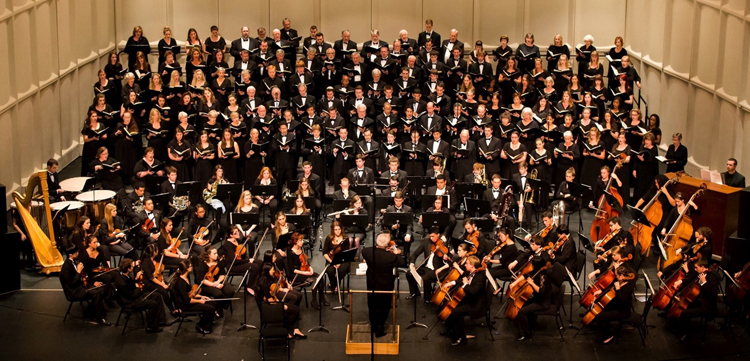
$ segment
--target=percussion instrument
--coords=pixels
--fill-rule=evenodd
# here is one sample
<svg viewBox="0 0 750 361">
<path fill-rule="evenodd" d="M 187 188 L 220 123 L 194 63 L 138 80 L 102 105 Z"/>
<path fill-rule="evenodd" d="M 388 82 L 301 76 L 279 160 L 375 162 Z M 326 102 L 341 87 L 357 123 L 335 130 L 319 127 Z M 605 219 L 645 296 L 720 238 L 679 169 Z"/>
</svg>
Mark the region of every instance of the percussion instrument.
<svg viewBox="0 0 750 361">
<path fill-rule="evenodd" d="M 68 207 L 65 213 L 63 218 L 60 218 L 60 224 L 68 230 L 71 231 L 74 229 L 76 224 L 82 215 L 84 209 L 85 203 L 78 201 L 63 201 L 59 202 L 51 203 L 50 207 L 53 212 L 57 212 L 60 211 L 66 207 Z"/>
<path fill-rule="evenodd" d="M 96 191 L 92 191 L 84 192 L 76 196 L 76 200 L 83 202 L 86 206 L 88 216 L 100 223 L 104 217 L 104 209 L 107 203 L 113 203 L 116 192 L 108 190 L 98 190 Z"/>
<path fill-rule="evenodd" d="M 62 190 L 66 192 L 79 193 L 81 192 L 85 184 L 91 177 L 73 177 L 60 181 L 59 185 Z"/>
</svg>

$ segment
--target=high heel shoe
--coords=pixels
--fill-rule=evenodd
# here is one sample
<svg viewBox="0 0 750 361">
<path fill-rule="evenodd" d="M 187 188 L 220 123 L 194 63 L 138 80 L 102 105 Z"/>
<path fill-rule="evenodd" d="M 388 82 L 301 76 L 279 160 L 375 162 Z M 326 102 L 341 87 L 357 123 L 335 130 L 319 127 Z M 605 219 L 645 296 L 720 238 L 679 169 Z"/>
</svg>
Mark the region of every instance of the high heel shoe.
<svg viewBox="0 0 750 361">
<path fill-rule="evenodd" d="M 196 332 L 202 334 L 206 335 L 211 333 L 211 331 L 210 330 L 206 330 L 197 325 L 195 327 Z"/>
</svg>

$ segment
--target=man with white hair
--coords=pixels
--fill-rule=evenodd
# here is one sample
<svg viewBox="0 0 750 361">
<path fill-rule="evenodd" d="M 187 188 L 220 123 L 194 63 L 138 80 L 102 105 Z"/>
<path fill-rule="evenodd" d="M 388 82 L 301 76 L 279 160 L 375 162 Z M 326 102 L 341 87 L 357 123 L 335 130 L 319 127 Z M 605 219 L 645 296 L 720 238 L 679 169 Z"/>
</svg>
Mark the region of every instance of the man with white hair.
<svg viewBox="0 0 750 361">
<path fill-rule="evenodd" d="M 301 39 L 298 35 L 297 30 L 291 28 L 291 20 L 288 18 L 284 18 L 282 21 L 281 38 L 287 41 L 291 47 L 290 51 L 288 53 L 290 62 L 293 62 L 295 58 L 297 48 Z"/>
<path fill-rule="evenodd" d="M 357 53 L 357 44 L 350 39 L 350 31 L 345 29 L 341 33 L 341 39 L 335 41 L 333 47 L 336 52 L 336 57 L 346 63 L 351 60 L 354 53 Z"/>
<path fill-rule="evenodd" d="M 399 33 L 399 40 L 401 43 L 402 49 L 406 51 L 410 54 L 415 54 L 418 49 L 416 40 L 408 38 L 408 32 L 404 29 L 402 29 Z"/>
<path fill-rule="evenodd" d="M 450 58 L 451 58 L 453 49 L 457 48 L 461 50 L 461 54 L 465 53 L 464 52 L 464 44 L 457 39 L 458 35 L 458 31 L 456 29 L 452 29 L 450 33 L 449 39 L 444 40 L 442 44 L 441 51 L 441 55 L 440 59 L 443 63 L 447 63 Z"/>
<path fill-rule="evenodd" d="M 471 173 L 473 168 L 473 164 L 477 162 L 475 157 L 476 151 L 476 146 L 474 141 L 470 140 L 470 134 L 468 129 L 463 129 L 459 135 L 459 139 L 455 139 L 452 143 L 451 150 L 452 148 L 452 157 L 454 160 L 451 171 L 456 175 L 457 179 L 464 179 L 466 175 Z"/>
<path fill-rule="evenodd" d="M 364 138 L 363 134 L 365 129 L 373 129 L 375 123 L 373 119 L 367 116 L 367 106 L 363 103 L 356 106 L 356 114 L 351 120 L 351 129 L 350 133 L 353 141 L 358 142 L 362 141 Z"/>
<path fill-rule="evenodd" d="M 286 52 L 291 50 L 291 45 L 288 41 L 283 39 L 281 31 L 278 29 L 273 29 L 272 34 L 272 38 L 273 40 L 269 43 L 269 47 L 272 52 L 277 53 L 278 50 L 282 50 L 282 51 L 286 58 Z"/>
<path fill-rule="evenodd" d="M 374 62 L 378 54 L 380 54 L 380 50 L 383 46 L 388 47 L 388 43 L 384 41 L 380 40 L 380 35 L 378 29 L 373 29 L 371 32 L 371 40 L 367 41 L 363 43 L 362 49 L 360 54 L 366 62 Z"/>
<path fill-rule="evenodd" d="M 406 266 L 406 262 L 405 258 L 401 256 L 401 252 L 397 247 L 388 247 L 391 240 L 390 233 L 380 233 L 376 239 L 376 246 L 363 249 L 361 254 L 367 265 L 367 289 L 370 291 L 393 291 L 395 278 L 394 273 L 394 268 Z M 387 335 L 385 328 L 385 322 L 388 318 L 390 310 L 392 306 L 392 295 L 388 293 L 369 293 L 368 298 L 369 316 L 371 328 L 376 337 L 382 337 Z"/>
<path fill-rule="evenodd" d="M 241 37 L 231 42 L 230 53 L 236 61 L 240 59 L 242 50 L 246 50 L 250 52 L 259 46 L 259 43 L 256 39 L 250 38 L 249 29 L 246 25 L 241 28 Z"/>
</svg>

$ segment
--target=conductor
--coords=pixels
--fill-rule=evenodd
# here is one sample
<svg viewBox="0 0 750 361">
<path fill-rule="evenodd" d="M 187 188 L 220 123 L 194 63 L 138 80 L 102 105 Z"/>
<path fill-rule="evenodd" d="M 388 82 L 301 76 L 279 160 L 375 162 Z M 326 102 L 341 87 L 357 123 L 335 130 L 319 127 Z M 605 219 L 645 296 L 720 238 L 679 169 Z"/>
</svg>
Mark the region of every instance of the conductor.
<svg viewBox="0 0 750 361">
<path fill-rule="evenodd" d="M 380 233 L 376 240 L 376 247 L 370 247 L 362 250 L 362 255 L 368 267 L 366 275 L 367 279 L 367 289 L 370 291 L 393 291 L 395 278 L 394 273 L 394 268 L 399 267 L 406 266 L 406 260 L 401 255 L 400 249 L 390 246 L 390 233 Z M 369 315 L 372 333 L 373 331 L 376 337 L 382 337 L 386 335 L 385 328 L 385 323 L 392 305 L 392 295 L 383 293 L 369 293 L 368 298 Z"/>
</svg>

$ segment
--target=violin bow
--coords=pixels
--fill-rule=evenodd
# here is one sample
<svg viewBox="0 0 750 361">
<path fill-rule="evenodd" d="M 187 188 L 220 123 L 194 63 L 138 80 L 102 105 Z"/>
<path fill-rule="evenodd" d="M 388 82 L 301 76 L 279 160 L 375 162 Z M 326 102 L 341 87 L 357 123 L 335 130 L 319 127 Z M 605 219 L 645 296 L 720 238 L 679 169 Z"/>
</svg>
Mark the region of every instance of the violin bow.
<svg viewBox="0 0 750 361">
<path fill-rule="evenodd" d="M 237 257 L 233 255 L 233 257 L 232 262 L 227 270 L 226 274 L 229 275 L 230 272 L 237 259 Z M 249 237 L 246 237 L 245 241 L 240 245 L 237 247 L 240 248 L 245 247 L 248 241 L 249 241 Z M 224 281 L 229 277 L 225 277 L 223 281 Z M 220 283 L 223 284 L 223 282 Z"/>
<path fill-rule="evenodd" d="M 290 285 L 291 286 L 293 290 L 293 286 L 295 281 L 299 274 L 295 274 L 295 275 Z M 290 292 L 289 291 L 285 293 L 284 298 L 283 296 L 280 302 L 283 303 L 285 299 Z M 279 283 L 281 279 L 281 277 L 280 276 Z"/>
<path fill-rule="evenodd" d="M 267 227 L 265 230 L 263 235 L 260 241 L 257 246 L 252 258 L 255 259 L 257 256 L 257 254 L 265 238 L 270 227 Z"/>
</svg>

